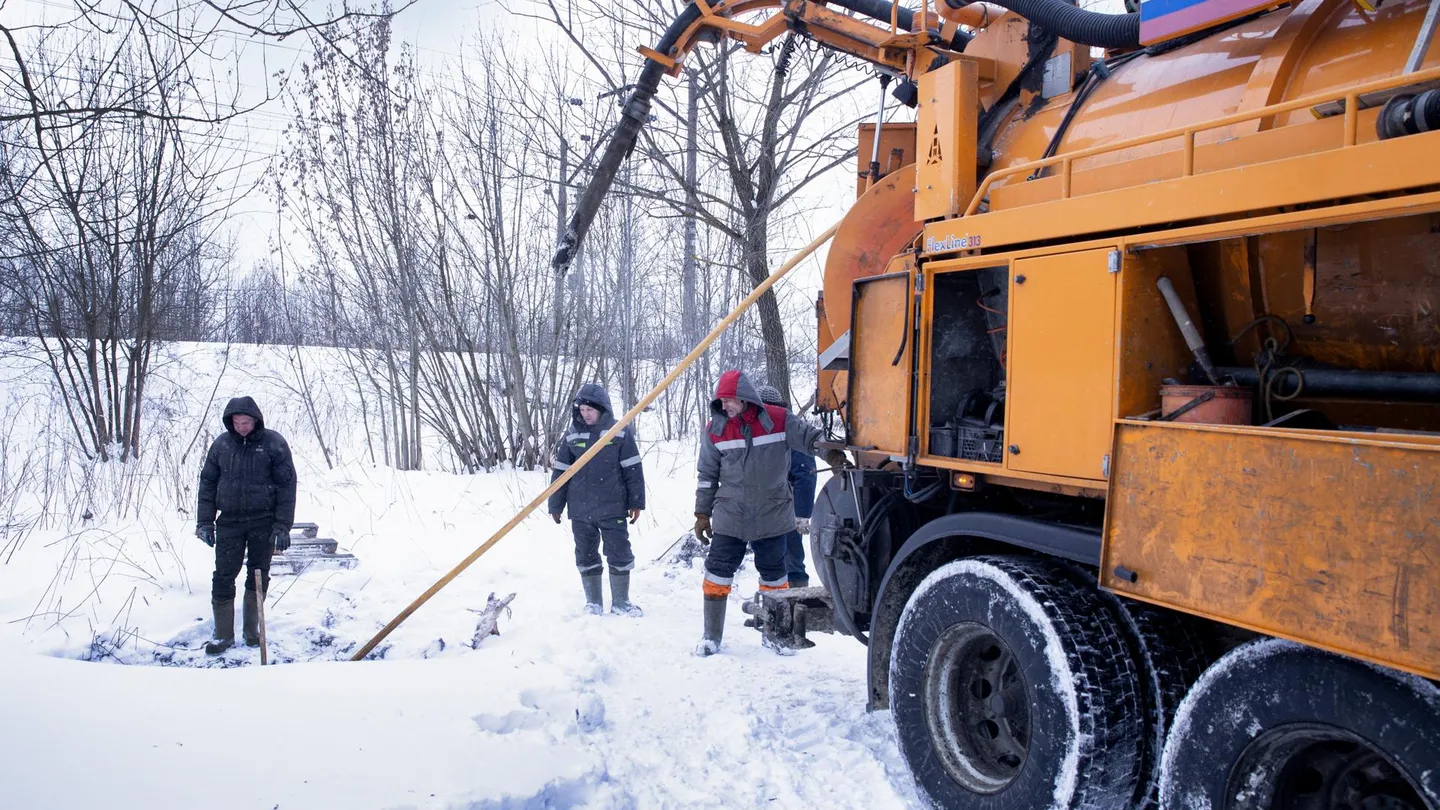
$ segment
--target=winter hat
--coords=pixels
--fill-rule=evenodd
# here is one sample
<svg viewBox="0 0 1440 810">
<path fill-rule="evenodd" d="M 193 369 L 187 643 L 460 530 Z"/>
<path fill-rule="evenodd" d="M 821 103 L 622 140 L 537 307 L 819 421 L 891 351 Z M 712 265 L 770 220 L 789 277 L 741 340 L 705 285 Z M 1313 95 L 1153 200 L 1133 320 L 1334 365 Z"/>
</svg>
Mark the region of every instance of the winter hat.
<svg viewBox="0 0 1440 810">
<path fill-rule="evenodd" d="M 762 402 L 769 404 L 785 407 L 786 404 L 779 390 L 773 386 L 769 385 L 761 385 L 757 387 L 757 392 Z"/>
</svg>

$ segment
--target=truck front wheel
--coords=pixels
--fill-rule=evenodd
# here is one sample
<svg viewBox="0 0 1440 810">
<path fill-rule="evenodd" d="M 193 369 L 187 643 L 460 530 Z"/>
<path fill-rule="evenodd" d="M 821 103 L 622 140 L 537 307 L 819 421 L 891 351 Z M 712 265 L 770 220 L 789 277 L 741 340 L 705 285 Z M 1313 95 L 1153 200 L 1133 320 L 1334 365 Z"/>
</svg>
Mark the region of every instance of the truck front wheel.
<svg viewBox="0 0 1440 810">
<path fill-rule="evenodd" d="M 890 663 L 890 700 L 901 747 L 921 792 L 936 807 L 983 810 L 1128 806 L 1139 779 L 1144 710 L 1138 693 L 1139 679 L 1120 632 L 1095 592 L 1081 587 L 1062 564 L 1021 557 L 978 557 L 951 562 L 928 575 L 912 594 L 898 622 Z"/>
</svg>

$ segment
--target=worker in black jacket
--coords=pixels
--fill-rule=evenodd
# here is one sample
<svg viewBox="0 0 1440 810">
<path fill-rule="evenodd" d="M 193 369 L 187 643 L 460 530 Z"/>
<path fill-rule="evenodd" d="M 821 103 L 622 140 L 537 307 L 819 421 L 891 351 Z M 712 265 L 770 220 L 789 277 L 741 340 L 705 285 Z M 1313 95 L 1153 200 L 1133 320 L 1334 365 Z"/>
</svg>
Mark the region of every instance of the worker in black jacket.
<svg viewBox="0 0 1440 810">
<path fill-rule="evenodd" d="M 219 654 L 234 644 L 235 579 L 244 561 L 247 568 L 244 588 L 243 631 L 247 646 L 259 646 L 259 601 L 268 590 L 271 553 L 288 549 L 295 508 L 297 481 L 290 449 L 282 434 L 265 427 L 263 415 L 252 398 L 245 396 L 231 399 L 222 413 L 225 433 L 214 440 L 206 456 L 198 487 L 197 537 L 215 549 L 215 568 L 212 580 L 212 605 L 214 613 L 214 638 L 205 646 L 208 654 Z M 261 571 L 261 592 L 257 594 L 254 571 Z"/>
<path fill-rule="evenodd" d="M 645 507 L 643 470 L 632 428 L 627 427 L 548 499 L 548 511 L 558 525 L 567 506 L 575 543 L 575 559 L 585 595 L 587 613 L 603 613 L 601 543 L 608 566 L 612 597 L 611 613 L 629 616 L 641 616 L 643 611 L 629 600 L 630 573 L 635 565 L 625 517 L 634 524 Z M 608 393 L 598 384 L 588 383 L 580 387 L 573 402 L 571 426 L 554 451 L 553 482 L 615 424 Z"/>
</svg>

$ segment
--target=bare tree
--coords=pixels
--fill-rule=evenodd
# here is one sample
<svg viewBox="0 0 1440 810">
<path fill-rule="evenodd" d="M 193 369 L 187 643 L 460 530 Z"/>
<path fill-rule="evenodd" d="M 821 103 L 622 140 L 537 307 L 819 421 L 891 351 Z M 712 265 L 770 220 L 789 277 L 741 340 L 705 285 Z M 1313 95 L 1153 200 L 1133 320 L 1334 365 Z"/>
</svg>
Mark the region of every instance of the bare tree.
<svg viewBox="0 0 1440 810">
<path fill-rule="evenodd" d="M 69 12 L 49 21 L 0 22 L 9 69 L 0 107 L 0 123 L 29 122 L 38 132 L 53 126 L 64 127 L 114 116 L 216 124 L 232 120 L 278 97 L 279 88 L 266 83 L 261 98 L 241 99 L 239 84 L 218 82 L 215 67 L 238 63 L 237 42 L 256 39 L 276 41 L 298 35 L 314 37 L 342 58 L 351 58 L 335 23 L 386 20 L 415 1 L 409 0 L 396 9 L 386 0 L 376 7 L 353 7 L 345 0 L 338 11 L 318 17 L 307 11 L 303 0 L 72 0 Z M 80 98 L 43 80 L 46 69 L 35 64 L 38 48 L 49 48 L 48 62 L 66 63 L 89 52 L 87 43 L 97 41 L 124 42 L 147 63 L 129 81 L 104 97 Z M 155 105 L 155 95 L 186 85 L 194 93 L 185 107 Z"/>
<path fill-rule="evenodd" d="M 39 337 L 54 378 L 62 391 L 69 421 L 88 456 L 126 460 L 139 454 L 146 377 L 156 340 L 177 332 L 185 309 L 203 302 L 225 256 L 215 230 L 233 198 L 216 189 L 230 188 L 233 163 L 217 148 L 220 132 L 208 125 L 195 132 L 179 119 L 154 116 L 108 117 L 44 126 L 36 118 L 0 123 L 0 229 L 5 245 L 3 281 L 11 296 L 24 301 L 32 333 Z M 42 48 L 29 61 L 29 82 L 97 108 L 134 95 L 136 84 L 148 88 L 154 109 L 184 109 L 191 89 L 172 66 L 178 56 L 92 41 L 61 64 Z M 172 80 L 155 78 L 155 67 Z"/>
<path fill-rule="evenodd" d="M 675 85 L 665 85 L 654 101 L 662 115 L 641 133 L 641 149 L 650 169 L 617 176 L 616 193 L 649 200 L 658 206 L 653 216 L 680 218 L 720 233 L 734 242 L 749 287 L 759 283 L 771 272 L 771 253 L 804 188 L 853 159 L 854 151 L 846 135 L 863 115 L 853 96 L 865 77 L 842 70 L 847 66 L 828 51 L 805 46 L 790 34 L 772 51 L 770 60 L 735 59 L 741 46 L 731 43 L 689 55 L 684 103 L 679 102 Z M 639 68 L 632 55 L 617 46 L 634 41 L 653 41 L 679 8 L 666 0 L 619 6 L 587 0 L 545 0 L 543 17 L 562 31 L 609 87 L 624 88 L 624 76 Z M 773 291 L 760 299 L 758 315 L 769 382 L 789 394 L 789 357 L 782 313 Z"/>
</svg>

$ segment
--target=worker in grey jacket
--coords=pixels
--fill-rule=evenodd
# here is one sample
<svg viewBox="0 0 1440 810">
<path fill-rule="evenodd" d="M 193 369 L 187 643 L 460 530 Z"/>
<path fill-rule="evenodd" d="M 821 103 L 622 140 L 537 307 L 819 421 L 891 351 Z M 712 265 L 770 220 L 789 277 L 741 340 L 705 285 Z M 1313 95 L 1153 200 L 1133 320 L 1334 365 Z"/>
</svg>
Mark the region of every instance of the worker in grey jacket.
<svg viewBox="0 0 1440 810">
<path fill-rule="evenodd" d="M 585 595 L 587 613 L 603 613 L 601 545 L 608 564 L 612 598 L 611 613 L 639 617 L 643 611 L 629 600 L 630 573 L 635 563 L 625 518 L 634 523 L 646 505 L 641 459 L 631 426 L 626 428 L 549 498 L 548 510 L 557 525 L 568 507 L 575 544 L 575 559 Z M 601 386 L 588 382 L 577 391 L 572 410 L 572 424 L 556 447 L 552 476 L 554 481 L 615 424 L 609 396 Z"/>
<path fill-rule="evenodd" d="M 784 539 L 795 527 L 794 505 L 788 480 L 792 450 L 818 455 L 824 432 L 777 406 L 764 404 L 744 373 L 732 369 L 721 376 L 711 405 L 712 417 L 701 440 L 698 464 L 695 535 L 708 546 L 703 584 L 704 606 L 704 634 L 695 654 L 706 657 L 720 650 L 726 602 L 748 543 L 753 548 L 762 591 L 788 588 Z M 841 450 L 822 451 L 831 466 L 842 466 L 846 460 Z"/>
</svg>

